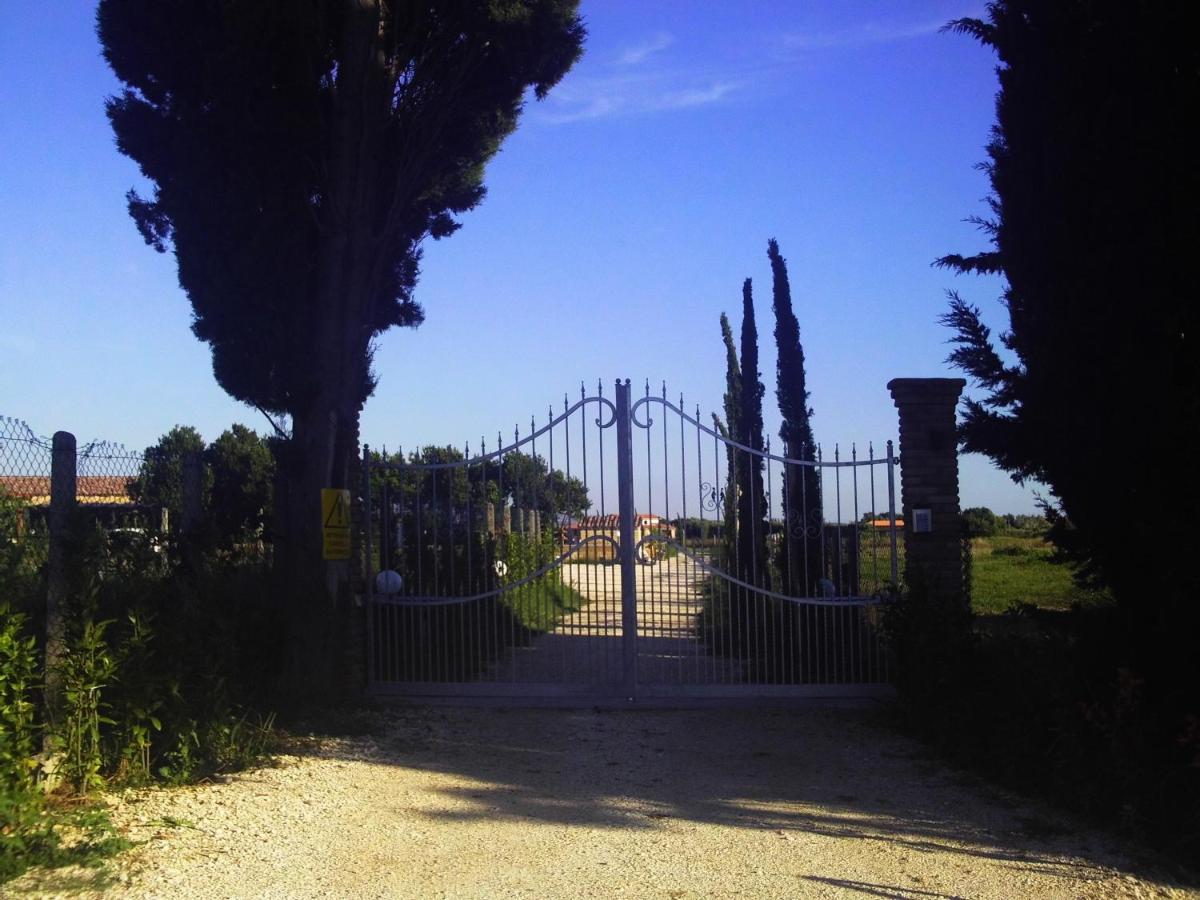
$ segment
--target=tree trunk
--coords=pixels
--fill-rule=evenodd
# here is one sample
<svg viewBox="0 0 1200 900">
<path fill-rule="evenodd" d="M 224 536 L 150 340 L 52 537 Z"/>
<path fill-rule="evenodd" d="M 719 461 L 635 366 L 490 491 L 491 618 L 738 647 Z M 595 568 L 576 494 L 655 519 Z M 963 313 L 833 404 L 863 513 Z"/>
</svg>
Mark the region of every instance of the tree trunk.
<svg viewBox="0 0 1200 900">
<path fill-rule="evenodd" d="M 348 654 L 356 649 L 347 645 L 351 607 L 347 563 L 324 560 L 320 497 L 322 488 L 353 488 L 352 463 L 357 455 L 360 411 L 370 390 L 369 347 L 380 262 L 392 236 L 373 233 L 381 198 L 384 130 L 389 116 L 388 76 L 379 50 L 380 10 L 376 0 L 350 0 L 341 35 L 334 124 L 326 151 L 330 180 L 317 268 L 316 313 L 309 356 L 312 362 L 311 396 L 299 399 L 292 413 L 293 435 L 289 445 L 285 483 L 288 506 L 283 553 L 277 557 L 281 585 L 288 599 L 289 647 L 288 693 L 308 704 L 344 698 L 359 686 L 349 684 Z"/>
</svg>

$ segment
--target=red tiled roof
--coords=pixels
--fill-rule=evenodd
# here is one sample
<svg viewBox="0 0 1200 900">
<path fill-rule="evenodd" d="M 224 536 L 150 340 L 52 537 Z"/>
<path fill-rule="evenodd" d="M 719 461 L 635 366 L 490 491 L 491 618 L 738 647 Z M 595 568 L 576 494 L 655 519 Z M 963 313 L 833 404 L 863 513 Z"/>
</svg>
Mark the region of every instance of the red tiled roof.
<svg viewBox="0 0 1200 900">
<path fill-rule="evenodd" d="M 76 498 L 86 503 L 88 498 L 125 498 L 114 502 L 131 502 L 130 488 L 137 479 L 133 476 L 78 476 L 76 486 Z M 6 493 L 16 498 L 28 501 L 50 497 L 50 476 L 35 476 L 7 475 L 0 477 L 0 488 Z"/>
<path fill-rule="evenodd" d="M 620 527 L 619 514 L 610 514 L 603 516 L 586 516 L 578 523 L 578 527 L 597 529 L 616 529 Z M 654 514 L 644 514 L 634 513 L 634 527 L 651 527 L 668 523 L 661 517 Z"/>
</svg>

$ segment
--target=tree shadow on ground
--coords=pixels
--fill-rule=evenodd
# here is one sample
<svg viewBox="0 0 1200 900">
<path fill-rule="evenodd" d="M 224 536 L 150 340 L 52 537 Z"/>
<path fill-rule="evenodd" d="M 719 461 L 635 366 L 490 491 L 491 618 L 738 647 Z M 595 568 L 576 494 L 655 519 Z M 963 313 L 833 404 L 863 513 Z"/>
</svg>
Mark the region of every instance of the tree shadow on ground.
<svg viewBox="0 0 1200 900">
<path fill-rule="evenodd" d="M 938 761 L 913 742 L 878 725 L 878 711 L 830 709 L 650 710 L 532 710 L 485 708 L 396 709 L 380 714 L 380 727 L 372 737 L 322 752 L 449 776 L 432 780 L 425 800 L 407 812 L 435 822 L 505 821 L 650 832 L 688 822 L 773 832 L 786 841 L 810 835 L 880 841 L 911 854 L 947 854 L 995 861 L 1013 873 L 1041 873 L 1044 877 L 1098 881 L 1117 868 L 1166 884 L 1173 883 L 1150 857 L 1137 855 L 1117 837 L 1086 829 L 1067 816 L 1006 793 Z M 897 889 L 865 882 L 841 886 L 861 893 L 893 896 Z"/>
</svg>

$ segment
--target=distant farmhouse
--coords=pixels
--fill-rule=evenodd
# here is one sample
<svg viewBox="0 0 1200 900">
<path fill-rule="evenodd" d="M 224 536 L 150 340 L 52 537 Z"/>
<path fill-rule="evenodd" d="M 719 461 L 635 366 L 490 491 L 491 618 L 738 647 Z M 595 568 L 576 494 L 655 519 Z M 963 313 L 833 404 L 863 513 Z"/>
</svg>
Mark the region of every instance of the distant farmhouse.
<svg viewBox="0 0 1200 900">
<path fill-rule="evenodd" d="M 132 476 L 79 476 L 76 480 L 76 494 L 77 502 L 91 506 L 130 506 L 134 504 L 131 489 L 137 478 Z M 32 508 L 48 507 L 50 503 L 51 481 L 49 476 L 0 475 L 0 491 Z"/>
<path fill-rule="evenodd" d="M 620 518 L 618 514 L 589 516 L 567 524 L 562 530 L 564 549 L 592 538 L 605 538 L 609 540 L 595 540 L 583 547 L 573 558 L 581 560 L 602 561 L 615 561 L 617 557 L 616 543 L 620 537 Z M 653 533 L 672 540 L 676 537 L 675 526 L 659 515 L 634 513 L 634 545 Z"/>
</svg>

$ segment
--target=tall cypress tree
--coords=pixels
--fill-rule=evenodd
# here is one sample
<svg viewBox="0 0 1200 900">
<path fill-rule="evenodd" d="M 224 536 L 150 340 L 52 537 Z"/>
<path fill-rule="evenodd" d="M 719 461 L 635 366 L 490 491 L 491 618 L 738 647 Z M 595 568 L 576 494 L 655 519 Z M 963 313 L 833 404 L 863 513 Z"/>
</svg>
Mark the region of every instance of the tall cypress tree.
<svg viewBox="0 0 1200 900">
<path fill-rule="evenodd" d="M 798 322 L 793 310 L 786 261 L 781 255 L 776 239 L 768 240 L 768 252 L 773 274 L 773 303 L 777 352 L 777 398 L 782 420 L 779 434 L 784 443 L 785 453 L 789 458 L 812 459 L 816 450 L 810 419 L 812 415 L 806 383 L 805 363 Z M 788 466 L 785 473 L 784 498 L 786 537 L 780 548 L 778 562 L 784 589 L 795 595 L 814 595 L 816 581 L 821 577 L 820 560 L 822 519 L 819 471 L 813 466 Z"/>
<path fill-rule="evenodd" d="M 726 351 L 727 368 L 726 375 L 726 389 L 723 400 L 725 420 L 724 424 L 714 416 L 714 424 L 724 437 L 736 440 L 740 432 L 741 371 L 730 323 L 726 314 L 722 313 L 720 319 L 722 336 Z M 739 454 L 730 449 L 727 453 L 727 476 L 723 500 L 725 565 L 727 571 L 733 572 L 736 555 L 737 527 L 737 502 L 739 480 L 738 467 Z"/>
<path fill-rule="evenodd" d="M 767 515 L 763 478 L 763 458 L 757 454 L 739 450 L 735 453 L 744 462 L 739 466 L 738 521 L 738 574 L 742 580 L 765 587 L 769 585 L 766 549 L 766 525 Z M 740 418 L 737 441 L 761 453 L 764 445 L 763 434 L 762 399 L 764 392 L 758 367 L 758 338 L 753 306 L 751 279 L 747 278 L 743 286 L 743 316 L 741 334 L 741 365 Z"/>
</svg>

